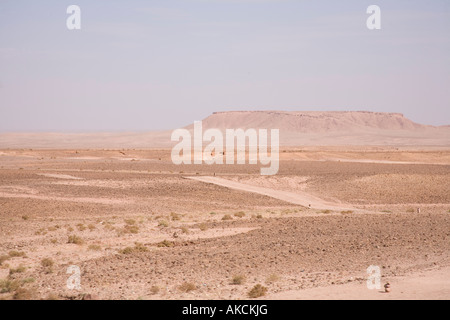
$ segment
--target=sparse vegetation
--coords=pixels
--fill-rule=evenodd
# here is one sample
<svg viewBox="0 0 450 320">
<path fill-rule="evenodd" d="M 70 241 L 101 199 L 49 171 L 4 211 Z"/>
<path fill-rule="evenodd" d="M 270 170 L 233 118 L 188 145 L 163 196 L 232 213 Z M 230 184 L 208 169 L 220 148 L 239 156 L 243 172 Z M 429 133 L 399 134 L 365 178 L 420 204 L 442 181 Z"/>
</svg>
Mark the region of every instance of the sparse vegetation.
<svg viewBox="0 0 450 320">
<path fill-rule="evenodd" d="M 12 259 L 12 257 L 26 257 L 26 254 L 23 252 L 12 250 L 14 251 L 10 251 L 9 254 L 9 255 Z"/>
<path fill-rule="evenodd" d="M 95 251 L 101 251 L 101 247 L 102 246 L 98 245 L 91 244 L 90 246 L 89 244 L 88 250 Z"/>
<path fill-rule="evenodd" d="M 132 219 L 126 219 L 124 220 L 127 225 L 135 225 L 136 223 L 136 221 Z"/>
<path fill-rule="evenodd" d="M 119 253 L 124 254 L 132 254 L 134 251 L 135 250 L 131 247 L 127 247 L 119 251 Z"/>
<path fill-rule="evenodd" d="M 54 264 L 54 261 L 51 259 L 49 258 L 45 258 L 41 260 L 41 264 L 44 269 L 46 273 L 52 273 L 52 268 Z"/>
<path fill-rule="evenodd" d="M 160 288 L 157 286 L 152 286 L 150 290 L 150 293 L 153 295 L 158 294 L 160 292 Z"/>
<path fill-rule="evenodd" d="M 241 211 L 236 213 L 233 215 L 240 218 L 243 218 L 245 216 L 245 212 Z"/>
<path fill-rule="evenodd" d="M 91 224 L 89 224 L 88 227 L 90 231 L 94 231 L 96 229 L 95 225 Z"/>
<path fill-rule="evenodd" d="M 409 208 L 405 211 L 408 213 L 414 213 L 415 211 L 415 209 L 413 208 Z"/>
<path fill-rule="evenodd" d="M 69 235 L 68 238 L 68 243 L 71 244 L 75 244 L 80 245 L 84 244 L 84 240 L 78 236 L 74 235 Z"/>
<path fill-rule="evenodd" d="M 129 254 L 143 252 L 147 252 L 148 250 L 148 248 L 144 245 L 142 243 L 136 242 L 134 247 L 127 247 L 119 251 L 119 253 L 124 254 Z"/>
<path fill-rule="evenodd" d="M 17 280 L 0 280 L 0 293 L 10 293 L 16 290 L 20 287 L 20 282 Z"/>
<path fill-rule="evenodd" d="M 246 279 L 245 276 L 241 275 L 234 275 L 232 279 L 231 284 L 236 285 L 240 285 L 244 283 Z"/>
<path fill-rule="evenodd" d="M 179 290 L 182 292 L 187 293 L 195 290 L 198 288 L 192 283 L 186 282 L 179 286 Z"/>
<path fill-rule="evenodd" d="M 54 265 L 54 261 L 52 259 L 48 258 L 45 258 L 41 260 L 41 265 L 46 268 L 52 267 Z"/>
<path fill-rule="evenodd" d="M 159 227 L 165 227 L 165 228 L 169 226 L 169 223 L 168 222 L 164 220 L 160 220 L 158 224 Z"/>
<path fill-rule="evenodd" d="M 321 213 L 326 214 L 328 214 L 332 212 L 331 210 L 322 210 Z"/>
<path fill-rule="evenodd" d="M 172 247 L 174 246 L 174 242 L 168 241 L 169 240 L 165 240 L 157 244 L 157 247 Z"/>
<path fill-rule="evenodd" d="M 86 230 L 86 226 L 83 224 L 79 223 L 78 225 L 77 223 L 77 227 L 79 231 L 83 231 Z"/>
<path fill-rule="evenodd" d="M 199 229 L 202 231 L 206 231 L 208 229 L 208 225 L 206 223 L 202 223 L 199 225 Z"/>
<path fill-rule="evenodd" d="M 135 225 L 126 224 L 123 228 L 119 229 L 118 230 L 118 236 L 120 236 L 124 234 L 131 233 L 131 234 L 135 234 L 139 233 L 139 226 Z"/>
<path fill-rule="evenodd" d="M 35 279 L 33 278 L 26 278 L 21 281 L 22 285 L 30 283 L 34 283 L 35 281 Z"/>
<path fill-rule="evenodd" d="M 176 221 L 181 220 L 181 216 L 178 214 L 173 212 L 170 214 L 172 221 Z"/>
<path fill-rule="evenodd" d="M 25 215 L 24 216 L 23 214 L 22 219 L 26 221 L 27 220 L 29 220 L 29 216 Z"/>
<path fill-rule="evenodd" d="M 227 214 L 223 216 L 222 219 L 224 221 L 228 220 L 232 220 L 233 219 L 231 215 Z"/>
<path fill-rule="evenodd" d="M 346 211 L 341 211 L 341 214 L 351 214 L 354 212 L 350 210 L 344 210 Z"/>
<path fill-rule="evenodd" d="M 255 217 L 258 219 L 263 219 L 263 216 L 260 214 L 259 214 Z"/>
<path fill-rule="evenodd" d="M 253 299 L 258 298 L 263 296 L 267 294 L 268 289 L 260 284 L 256 284 L 250 291 L 249 290 L 248 297 Z"/>
<path fill-rule="evenodd" d="M 9 270 L 9 275 L 12 275 L 18 273 L 24 273 L 26 271 L 26 267 L 25 267 L 22 265 L 18 266 L 20 267 L 14 268 Z"/>
</svg>

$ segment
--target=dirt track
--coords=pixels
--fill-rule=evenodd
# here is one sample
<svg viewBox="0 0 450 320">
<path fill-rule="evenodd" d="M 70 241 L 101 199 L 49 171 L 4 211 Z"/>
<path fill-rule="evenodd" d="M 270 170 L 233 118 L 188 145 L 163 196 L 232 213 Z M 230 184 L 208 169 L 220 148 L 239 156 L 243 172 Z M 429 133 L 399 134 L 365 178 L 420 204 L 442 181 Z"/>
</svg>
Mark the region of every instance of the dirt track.
<svg viewBox="0 0 450 320">
<path fill-rule="evenodd" d="M 306 208 L 332 210 L 356 210 L 350 206 L 340 205 L 336 203 L 335 204 L 327 202 L 319 198 L 301 191 L 291 192 L 271 189 L 247 184 L 237 182 L 217 177 L 204 176 L 200 177 L 186 177 L 189 179 L 217 185 L 232 189 L 260 194 L 301 206 Z"/>
</svg>

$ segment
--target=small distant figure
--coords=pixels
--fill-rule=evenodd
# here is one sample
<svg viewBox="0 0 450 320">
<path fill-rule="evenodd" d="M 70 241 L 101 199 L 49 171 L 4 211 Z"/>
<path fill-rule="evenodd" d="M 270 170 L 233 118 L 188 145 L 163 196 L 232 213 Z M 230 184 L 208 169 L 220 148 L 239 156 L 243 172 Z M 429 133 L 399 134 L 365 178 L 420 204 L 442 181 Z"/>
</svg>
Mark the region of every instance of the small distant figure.
<svg viewBox="0 0 450 320">
<path fill-rule="evenodd" d="M 391 292 L 391 286 L 389 282 L 384 285 L 385 291 L 387 293 Z"/>
<path fill-rule="evenodd" d="M 421 213 L 421 209 L 419 208 L 417 208 L 417 213 Z"/>
</svg>

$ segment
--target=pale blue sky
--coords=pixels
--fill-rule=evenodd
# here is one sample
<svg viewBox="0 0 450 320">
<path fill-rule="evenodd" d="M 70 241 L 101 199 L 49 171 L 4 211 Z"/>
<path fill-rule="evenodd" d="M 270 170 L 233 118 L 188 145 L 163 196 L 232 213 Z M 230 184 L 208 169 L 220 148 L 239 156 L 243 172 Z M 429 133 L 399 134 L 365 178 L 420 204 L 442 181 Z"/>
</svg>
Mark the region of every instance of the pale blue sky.
<svg viewBox="0 0 450 320">
<path fill-rule="evenodd" d="M 242 110 L 365 110 L 403 113 L 414 121 L 436 125 L 450 124 L 450 0 L 417 1 L 411 0 L 394 1 L 334 0 L 211 0 L 117 1 L 45 0 L 39 1 L 1 0 L 0 5 L 0 131 L 142 131 L 178 128 L 203 118 L 215 111 Z M 373 3 L 381 7 L 381 30 L 369 31 L 366 26 L 366 8 Z M 72 4 L 81 6 L 81 30 L 69 31 L 66 27 L 66 8 Z"/>
</svg>

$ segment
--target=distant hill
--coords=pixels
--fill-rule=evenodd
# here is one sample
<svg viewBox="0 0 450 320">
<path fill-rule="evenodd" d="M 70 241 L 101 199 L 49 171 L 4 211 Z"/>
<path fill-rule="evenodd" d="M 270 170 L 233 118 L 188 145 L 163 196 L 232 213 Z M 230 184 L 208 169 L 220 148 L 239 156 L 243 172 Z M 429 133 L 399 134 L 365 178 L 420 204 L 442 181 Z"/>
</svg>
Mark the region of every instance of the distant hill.
<svg viewBox="0 0 450 320">
<path fill-rule="evenodd" d="M 216 112 L 202 121 L 203 129 L 216 128 L 223 130 L 230 128 L 238 128 L 247 129 L 251 128 L 280 129 L 280 145 L 292 146 L 309 145 L 389 145 L 398 146 L 402 145 L 441 146 L 450 146 L 450 126 L 434 126 L 418 124 L 406 118 L 403 114 L 361 111 L 272 111 L 232 111 L 228 112 Z M 192 125 L 185 128 L 192 129 Z"/>
<path fill-rule="evenodd" d="M 433 127 L 415 123 L 399 113 L 386 113 L 359 111 L 339 112 L 335 111 L 329 112 L 305 111 L 300 112 L 270 111 L 233 111 L 229 112 L 216 112 L 202 121 L 205 128 L 217 128 L 221 129 L 230 128 L 278 128 L 284 132 L 314 133 L 339 132 L 348 132 L 359 131 L 369 129 L 392 130 L 418 130 Z"/>
<path fill-rule="evenodd" d="M 416 146 L 439 146 L 450 147 L 450 126 L 433 126 L 418 124 L 406 118 L 401 113 L 387 113 L 360 111 L 337 112 L 299 111 L 232 111 L 228 112 L 215 112 L 202 121 L 203 129 L 216 128 L 225 131 L 225 129 L 280 129 L 280 144 L 286 146 L 310 146 L 314 145 L 323 146 L 345 145 Z M 170 141 L 171 131 L 152 131 L 143 133 L 130 132 L 96 133 L 0 133 L 0 149 L 11 148 L 156 148 L 169 148 L 175 144 Z M 185 128 L 193 130 L 192 124 Z"/>
</svg>

